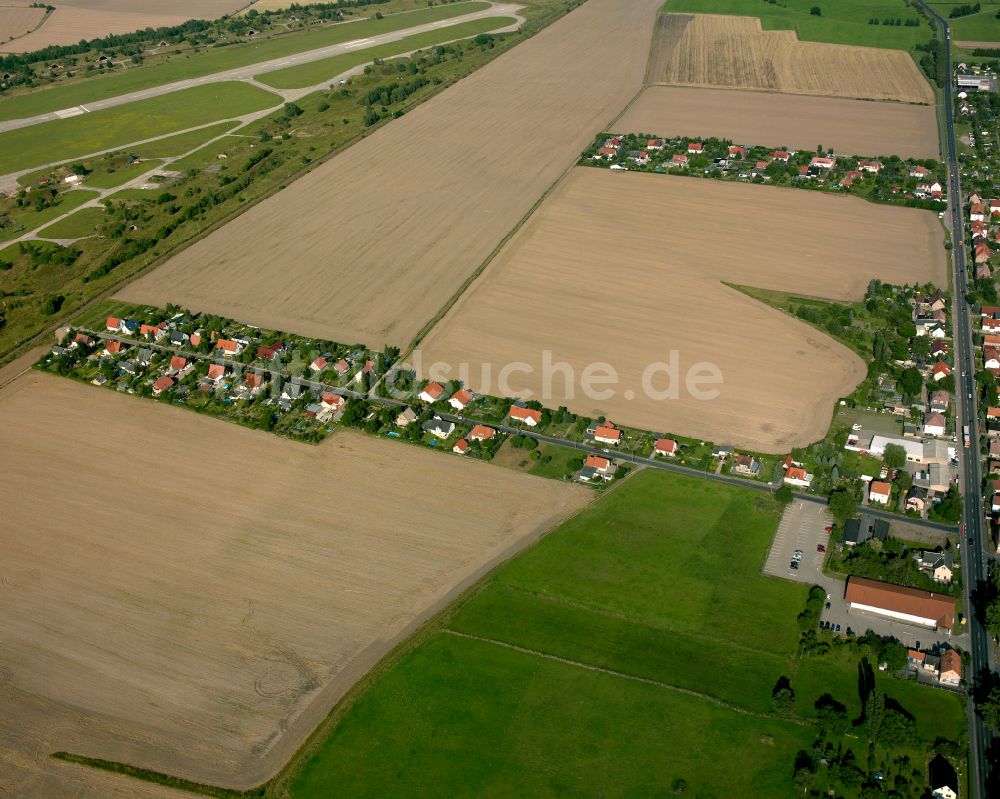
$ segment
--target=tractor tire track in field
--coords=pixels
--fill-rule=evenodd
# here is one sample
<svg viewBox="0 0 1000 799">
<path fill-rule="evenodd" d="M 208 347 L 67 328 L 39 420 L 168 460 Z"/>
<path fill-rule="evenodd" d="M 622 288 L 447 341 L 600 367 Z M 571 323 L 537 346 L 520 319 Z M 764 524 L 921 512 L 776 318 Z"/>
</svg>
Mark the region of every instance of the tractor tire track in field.
<svg viewBox="0 0 1000 799">
<path fill-rule="evenodd" d="M 701 699 L 745 716 L 788 722 L 804 727 L 810 728 L 815 725 L 807 720 L 768 713 L 751 711 L 741 706 L 721 700 L 710 695 L 657 680 L 590 664 L 528 648 L 491 638 L 460 632 L 446 628 L 442 632 L 456 637 L 490 644 L 537 657 L 590 671 L 597 672 L 635 682 L 659 687 Z"/>
</svg>

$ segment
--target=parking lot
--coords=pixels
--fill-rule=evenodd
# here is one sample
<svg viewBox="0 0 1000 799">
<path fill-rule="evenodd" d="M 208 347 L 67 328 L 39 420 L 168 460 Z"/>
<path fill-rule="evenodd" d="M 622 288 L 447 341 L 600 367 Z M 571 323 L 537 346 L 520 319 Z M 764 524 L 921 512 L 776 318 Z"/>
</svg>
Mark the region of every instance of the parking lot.
<svg viewBox="0 0 1000 799">
<path fill-rule="evenodd" d="M 855 634 L 862 635 L 870 629 L 880 635 L 895 637 L 908 647 L 928 649 L 938 643 L 968 648 L 967 634 L 952 635 L 858 611 L 850 611 L 844 597 L 845 584 L 843 580 L 825 575 L 822 570 L 825 554 L 817 550 L 817 546 L 829 546 L 829 534 L 825 528 L 833 524 L 825 506 L 807 501 L 795 500 L 786 508 L 767 557 L 763 571 L 768 575 L 823 587 L 827 591 L 828 599 L 820 620 L 835 628 L 840 625 L 839 634 L 846 634 L 849 627 Z M 802 552 L 797 570 L 791 567 L 796 549 Z"/>
<path fill-rule="evenodd" d="M 817 550 L 818 546 L 827 547 L 829 534 L 825 529 L 833 524 L 825 505 L 801 500 L 794 500 L 785 510 L 764 566 L 764 574 L 812 584 L 822 584 L 824 579 L 822 573 L 824 553 Z M 797 570 L 791 567 L 796 549 L 802 552 Z"/>
</svg>

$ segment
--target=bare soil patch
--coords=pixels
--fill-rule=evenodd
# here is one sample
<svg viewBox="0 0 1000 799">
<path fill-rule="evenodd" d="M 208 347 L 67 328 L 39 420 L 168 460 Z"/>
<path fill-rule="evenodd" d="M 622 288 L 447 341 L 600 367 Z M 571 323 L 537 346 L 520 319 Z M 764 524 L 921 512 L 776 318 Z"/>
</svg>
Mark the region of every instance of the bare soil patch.
<svg viewBox="0 0 1000 799">
<path fill-rule="evenodd" d="M 658 0 L 591 0 L 469 77 L 376 132 L 180 254 L 148 276 L 120 292 L 123 298 L 152 303 L 177 302 L 269 327 L 378 347 L 388 343 L 404 346 L 430 321 L 587 145 L 641 87 Z"/>
<path fill-rule="evenodd" d="M 742 144 L 759 144 L 777 147 L 814 148 L 819 144 L 845 154 L 877 156 L 894 154 L 904 158 L 938 158 L 939 152 L 936 115 L 933 106 L 789 95 L 770 92 L 662 86 L 649 86 L 613 126 L 616 131 L 648 133 L 663 137 L 682 136 L 727 138 Z"/>
<path fill-rule="evenodd" d="M 26 35 L 36 27 L 45 15 L 45 8 L 0 5 L 0 48 L 9 40 Z"/>
<path fill-rule="evenodd" d="M 127 762 L 209 783 L 247 787 L 278 769 L 340 696 L 403 636 L 476 576 L 588 502 L 590 491 L 359 434 L 342 433 L 314 448 L 54 377 L 31 372 L 0 392 L 0 448 L 11 468 L 0 485 L 0 548 L 0 671 L 4 676 L 0 752 L 1 781 L 17 795 L 82 795 L 71 790 L 73 773 L 46 761 L 47 754 L 58 749 Z"/>
<path fill-rule="evenodd" d="M 663 55 L 653 52 L 648 82 L 675 85 L 759 89 L 791 93 L 933 104 L 933 91 L 910 55 L 898 50 L 799 41 L 794 31 L 762 29 L 759 18 L 715 15 L 664 15 L 658 24 L 657 44 L 667 49 Z M 676 27 L 684 29 L 678 41 L 671 29 Z"/>
<path fill-rule="evenodd" d="M 168 4 L 157 0 L 59 0 L 55 10 L 38 30 L 5 44 L 6 37 L 0 34 L 0 51 L 15 53 L 29 52 L 51 45 L 67 45 L 112 34 L 128 33 L 148 27 L 154 28 L 178 25 L 189 19 L 211 19 L 237 10 L 246 5 L 245 0 L 172 0 Z"/>
<path fill-rule="evenodd" d="M 769 452 L 784 452 L 822 437 L 829 425 L 834 400 L 850 392 L 865 374 L 864 364 L 853 352 L 809 326 L 744 296 L 721 281 L 844 300 L 860 298 L 872 277 L 900 283 L 929 279 L 944 284 L 946 268 L 942 229 L 931 212 L 869 204 L 857 198 L 662 175 L 614 172 L 582 167 L 568 176 L 429 335 L 420 350 L 424 370 L 434 363 L 468 364 L 469 381 L 476 388 L 486 364 L 495 378 L 503 365 L 520 361 L 532 367 L 532 374 L 515 373 L 509 382 L 516 391 L 530 391 L 547 404 L 652 430 L 675 432 Z M 715 400 L 699 401 L 682 389 L 678 400 L 653 400 L 643 391 L 642 374 L 649 364 L 668 361 L 677 350 L 681 380 L 690 366 L 705 360 L 720 367 L 724 381 Z M 579 377 L 587 364 L 609 363 L 620 377 L 611 399 L 588 399 L 579 389 Z M 551 361 L 571 364 L 578 381 L 571 393 L 557 372 L 547 393 L 542 376 L 546 350 Z M 661 372 L 652 383 L 661 390 L 669 383 Z"/>
</svg>

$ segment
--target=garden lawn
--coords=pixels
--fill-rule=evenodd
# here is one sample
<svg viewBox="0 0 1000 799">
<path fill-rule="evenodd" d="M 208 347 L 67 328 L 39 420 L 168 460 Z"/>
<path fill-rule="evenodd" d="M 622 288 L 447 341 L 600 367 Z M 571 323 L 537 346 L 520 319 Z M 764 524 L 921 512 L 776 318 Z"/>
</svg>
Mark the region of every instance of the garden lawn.
<svg viewBox="0 0 1000 799">
<path fill-rule="evenodd" d="M 40 238 L 55 239 L 73 239 L 94 235 L 96 227 L 105 219 L 105 209 L 98 207 L 90 207 L 79 210 L 68 217 L 53 224 L 43 229 L 39 234 Z"/>
<path fill-rule="evenodd" d="M 17 217 L 18 228 L 14 230 L 0 231 L 0 241 L 15 238 L 25 232 L 37 228 L 53 219 L 66 213 L 98 196 L 99 192 L 78 189 L 62 192 L 58 203 L 52 207 L 46 208 L 39 212 L 30 212 Z"/>
<path fill-rule="evenodd" d="M 386 15 L 381 21 L 373 18 L 317 28 L 240 45 L 207 49 L 195 54 L 186 54 L 164 62 L 136 67 L 93 78 L 6 98 L 0 101 L 0 120 L 23 118 L 67 108 L 189 78 L 194 78 L 361 38 L 387 33 L 486 9 L 489 3 L 476 1 L 445 5 L 394 15 Z"/>
<path fill-rule="evenodd" d="M 371 62 L 375 59 L 393 57 L 419 49 L 474 36 L 514 24 L 517 20 L 507 17 L 494 17 L 474 20 L 420 33 L 385 44 L 291 67 L 265 73 L 255 76 L 260 82 L 279 89 L 301 88 L 318 84 L 331 79 L 356 66 Z"/>
<path fill-rule="evenodd" d="M 0 174 L 48 163 L 54 163 L 219 120 L 238 116 L 278 105 L 281 98 L 257 87 L 239 81 L 204 85 L 117 107 L 13 130 L 0 134 Z"/>
<path fill-rule="evenodd" d="M 785 721 L 753 718 L 676 691 L 533 656 L 493 645 L 439 633 L 409 654 L 365 692 L 290 783 L 290 796 L 300 799 L 338 795 L 356 797 L 417 796 L 480 797 L 519 796 L 543 797 L 666 796 L 676 779 L 687 781 L 689 795 L 793 797 L 790 774 L 795 752 L 811 743 L 814 730 Z"/>
<path fill-rule="evenodd" d="M 673 13 L 708 13 L 759 17 L 764 30 L 794 30 L 801 40 L 908 50 L 917 44 L 929 41 L 933 35 L 925 19 L 900 0 L 804 0 L 782 0 L 780 5 L 758 0 L 668 0 L 662 10 Z M 920 26 L 868 25 L 871 18 L 884 19 L 920 19 Z M 816 16 L 809 12 L 815 6 L 819 7 L 822 15 Z M 953 33 L 953 38 L 963 38 Z"/>
</svg>

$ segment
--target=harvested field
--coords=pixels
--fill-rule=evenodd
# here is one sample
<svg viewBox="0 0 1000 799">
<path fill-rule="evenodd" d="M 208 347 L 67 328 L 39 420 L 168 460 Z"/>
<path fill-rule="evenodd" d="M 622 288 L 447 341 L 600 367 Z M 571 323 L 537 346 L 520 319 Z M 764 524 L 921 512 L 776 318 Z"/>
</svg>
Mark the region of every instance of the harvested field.
<svg viewBox="0 0 1000 799">
<path fill-rule="evenodd" d="M 935 98 L 932 89 L 909 54 L 898 50 L 799 41 L 793 31 L 775 30 L 763 31 L 758 18 L 715 15 L 666 15 L 659 16 L 647 82 L 677 85 L 766 90 L 790 93 L 932 104 Z"/>
<path fill-rule="evenodd" d="M 385 344 L 405 345 L 431 320 L 532 206 L 641 87 L 657 0 L 591 0 L 480 70 L 386 126 L 174 258 L 153 273 L 122 291 L 122 298 L 151 303 L 177 302 L 263 326 L 343 341 L 361 341 L 376 349 Z"/>
<path fill-rule="evenodd" d="M 17 6 L 0 5 L 0 47 L 9 40 L 24 36 L 34 29 L 45 16 L 45 8 Z"/>
<path fill-rule="evenodd" d="M 965 49 L 995 49 L 1000 48 L 1000 42 L 996 41 L 957 41 L 953 43 L 958 47 Z"/>
<path fill-rule="evenodd" d="M 850 392 L 865 375 L 865 364 L 848 349 L 805 324 L 753 300 L 721 283 L 725 281 L 836 299 L 858 299 L 874 276 L 897 283 L 932 280 L 945 285 L 946 265 L 941 226 L 931 212 L 870 204 L 853 197 L 651 174 L 624 173 L 581 167 L 566 178 L 429 335 L 420 350 L 424 373 L 433 363 L 468 364 L 469 385 L 487 391 L 479 377 L 488 366 L 495 380 L 504 364 L 525 363 L 534 371 L 514 374 L 509 383 L 522 397 L 527 389 L 552 408 L 561 405 L 590 416 L 604 415 L 621 424 L 705 438 L 768 452 L 783 452 L 823 437 L 829 424 L 834 400 Z M 651 398 L 643 388 L 642 374 L 650 364 L 669 361 L 672 351 L 678 352 L 680 398 L 668 401 Z M 686 371 L 702 360 L 718 365 L 724 381 L 715 400 L 699 401 L 683 388 Z M 580 389 L 583 369 L 591 363 L 609 363 L 619 376 L 609 399 L 589 399 Z M 542 367 L 547 353 L 552 363 L 567 362 L 575 372 L 575 384 L 568 391 L 564 374 L 555 369 L 547 392 Z M 651 382 L 663 390 L 669 379 L 659 371 Z"/>
<path fill-rule="evenodd" d="M 119 760 L 210 783 L 246 787 L 278 769 L 341 695 L 398 641 L 467 582 L 585 504 L 592 495 L 586 490 L 363 435 L 342 432 L 321 446 L 312 447 L 32 371 L 0 392 L 0 443 L 7 462 L 19 464 L 2 483 L 0 594 L 0 689 L 4 702 L 0 732 L 0 767 L 4 786 L 16 796 L 84 795 L 58 777 L 78 770 L 46 760 L 54 749 Z"/>
<path fill-rule="evenodd" d="M 215 18 L 246 6 L 245 0 L 173 0 L 166 4 L 159 0 L 59 0 L 55 10 L 38 30 L 6 44 L 2 43 L 5 37 L 0 36 L 0 51 L 12 53 L 30 52 L 51 45 L 65 45 L 76 44 L 82 39 L 90 39 L 112 34 L 123 34 L 149 27 L 154 28 L 178 25 L 191 18 Z"/>
<path fill-rule="evenodd" d="M 682 136 L 727 138 L 739 143 L 810 149 L 819 144 L 845 154 L 877 156 L 894 154 L 904 158 L 939 158 L 936 111 L 930 106 L 789 95 L 763 92 L 683 87 L 650 86 L 613 126 L 615 131 L 648 133 L 663 137 Z"/>
</svg>

